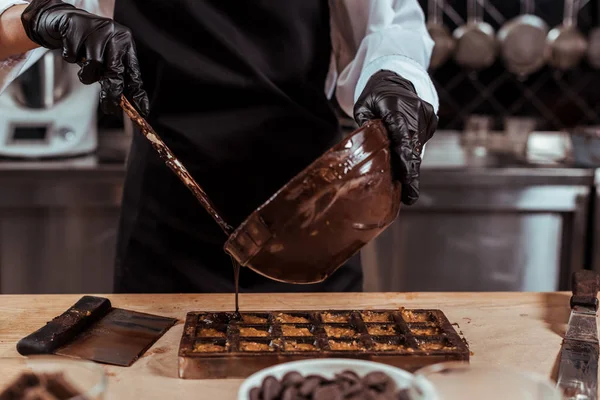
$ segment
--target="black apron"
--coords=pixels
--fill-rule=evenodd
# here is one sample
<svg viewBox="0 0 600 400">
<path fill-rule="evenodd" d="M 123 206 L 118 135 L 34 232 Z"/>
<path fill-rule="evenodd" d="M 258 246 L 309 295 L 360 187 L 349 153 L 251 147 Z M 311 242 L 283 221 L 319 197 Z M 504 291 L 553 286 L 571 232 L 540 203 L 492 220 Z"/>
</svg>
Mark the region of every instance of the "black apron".
<svg viewBox="0 0 600 400">
<path fill-rule="evenodd" d="M 341 139 L 338 122 L 323 90 L 331 53 L 328 0 L 116 0 L 115 19 L 131 29 L 136 41 L 142 75 L 151 103 L 149 122 L 204 189 L 227 222 L 235 227 L 295 175 Z M 223 250 L 225 235 L 178 178 L 167 168 L 142 135 L 136 132 L 129 157 L 118 238 L 115 291 L 135 293 L 188 292 L 233 292 L 232 262 Z M 288 285 L 271 281 L 245 268 L 240 273 L 240 292 L 361 291 L 362 275 L 359 258 L 355 257 L 324 283 L 313 285 Z"/>
</svg>

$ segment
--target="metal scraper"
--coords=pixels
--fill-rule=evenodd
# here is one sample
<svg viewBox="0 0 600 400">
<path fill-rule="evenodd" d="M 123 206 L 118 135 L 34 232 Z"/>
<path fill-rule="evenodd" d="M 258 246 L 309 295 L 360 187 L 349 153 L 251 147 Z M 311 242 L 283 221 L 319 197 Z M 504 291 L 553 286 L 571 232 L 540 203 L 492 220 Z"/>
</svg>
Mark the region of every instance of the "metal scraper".
<svg viewBox="0 0 600 400">
<path fill-rule="evenodd" d="M 571 311 L 568 326 L 561 349 L 557 385 L 564 393 L 565 399 L 572 400 L 598 400 L 598 369 L 599 347 L 596 318 L 596 314 L 598 307 L 598 301 L 597 297 L 600 280 L 598 274 L 592 271 L 583 270 L 573 273 L 573 294 L 570 301 Z"/>
<path fill-rule="evenodd" d="M 55 318 L 43 327 L 19 341 L 17 345 L 17 351 L 22 355 L 47 354 L 54 354 L 83 359 L 120 366 L 130 366 L 172 326 L 176 323 L 177 319 L 136 312 L 112 307 L 110 301 L 105 298 L 89 296 L 85 296 L 61 315 Z"/>
</svg>

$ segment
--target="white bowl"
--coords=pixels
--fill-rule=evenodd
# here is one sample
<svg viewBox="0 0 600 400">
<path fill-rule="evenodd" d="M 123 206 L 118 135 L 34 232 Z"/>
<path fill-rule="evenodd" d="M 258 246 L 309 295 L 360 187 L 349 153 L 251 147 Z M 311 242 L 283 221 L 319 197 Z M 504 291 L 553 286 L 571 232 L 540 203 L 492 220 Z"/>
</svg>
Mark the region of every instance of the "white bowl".
<svg viewBox="0 0 600 400">
<path fill-rule="evenodd" d="M 371 372 L 378 371 L 385 373 L 395 382 L 398 388 L 415 387 L 415 382 L 413 374 L 398 368 L 376 362 L 353 359 L 340 359 L 330 358 L 328 359 L 314 359 L 291 362 L 276 365 L 257 372 L 246 379 L 242 384 L 238 392 L 238 400 L 250 400 L 250 391 L 255 387 L 260 387 L 263 381 L 268 376 L 272 376 L 280 380 L 286 373 L 293 371 L 298 372 L 304 376 L 312 374 L 318 375 L 328 378 L 333 378 L 335 374 L 347 370 L 353 371 L 361 377 Z M 414 399 L 427 399 L 434 398 L 433 393 L 430 388 L 422 383 L 415 395 Z"/>
</svg>

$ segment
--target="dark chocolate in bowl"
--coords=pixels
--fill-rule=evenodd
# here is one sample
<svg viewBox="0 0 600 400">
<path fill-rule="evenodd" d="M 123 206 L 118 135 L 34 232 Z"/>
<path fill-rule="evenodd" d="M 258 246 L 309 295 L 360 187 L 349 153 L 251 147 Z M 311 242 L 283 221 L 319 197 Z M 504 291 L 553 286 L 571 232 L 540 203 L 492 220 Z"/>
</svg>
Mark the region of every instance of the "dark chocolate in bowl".
<svg viewBox="0 0 600 400">
<path fill-rule="evenodd" d="M 223 249 L 232 256 L 237 285 L 239 265 L 248 267 L 260 274 L 277 281 L 300 284 L 318 283 L 324 280 L 392 223 L 399 213 L 402 186 L 392 178 L 389 143 L 386 131 L 381 121 L 371 121 L 351 134 L 329 150 L 285 185 L 254 212 L 235 230 L 221 217 L 205 192 L 152 128 L 125 97 L 121 95 L 121 107 L 137 126 L 169 168 L 174 172 L 229 237 Z M 238 303 L 236 289 L 236 313 Z"/>
<path fill-rule="evenodd" d="M 266 202 L 251 214 L 230 236 L 225 245 L 225 250 L 241 264 L 271 279 L 288 283 L 305 284 L 321 282 L 333 273 L 346 261 L 389 226 L 397 217 L 400 206 L 401 187 L 392 177 L 388 135 L 380 121 L 372 121 L 354 132 L 332 148 L 289 182 Z"/>
</svg>

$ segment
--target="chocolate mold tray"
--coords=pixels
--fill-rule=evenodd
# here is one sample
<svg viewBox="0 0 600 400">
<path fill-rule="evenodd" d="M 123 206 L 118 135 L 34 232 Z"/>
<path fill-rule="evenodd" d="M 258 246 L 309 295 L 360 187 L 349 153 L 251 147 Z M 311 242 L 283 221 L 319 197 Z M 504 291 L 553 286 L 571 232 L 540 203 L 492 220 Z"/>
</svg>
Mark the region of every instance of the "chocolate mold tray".
<svg viewBox="0 0 600 400">
<path fill-rule="evenodd" d="M 261 369 L 280 363 L 304 359 L 333 357 L 365 359 L 384 363 L 411 371 L 427 365 L 450 360 L 469 361 L 469 350 L 466 344 L 459 336 L 441 310 L 401 309 L 397 310 L 353 310 L 250 312 L 189 312 L 187 316 L 179 350 L 179 377 L 187 379 L 243 378 Z"/>
</svg>

